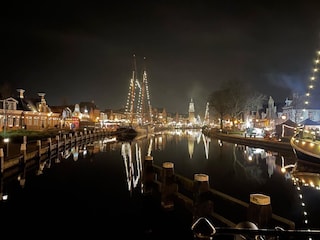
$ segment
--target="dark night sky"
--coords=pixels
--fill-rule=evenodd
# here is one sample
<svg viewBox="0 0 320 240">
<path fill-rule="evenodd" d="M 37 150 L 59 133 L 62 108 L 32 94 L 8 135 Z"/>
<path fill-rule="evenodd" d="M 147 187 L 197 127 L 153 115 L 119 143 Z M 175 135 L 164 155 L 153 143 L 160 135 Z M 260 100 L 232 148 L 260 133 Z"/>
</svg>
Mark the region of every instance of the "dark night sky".
<svg viewBox="0 0 320 240">
<path fill-rule="evenodd" d="M 125 106 L 132 70 L 132 55 L 136 55 L 138 68 L 142 67 L 143 57 L 147 59 L 146 63 L 151 101 L 153 107 L 163 107 L 169 112 L 187 113 L 189 101 L 193 98 L 197 113 L 203 114 L 208 96 L 212 91 L 217 90 L 222 82 L 234 79 L 245 80 L 260 92 L 274 98 L 276 102 L 282 102 L 294 92 L 304 92 L 319 45 L 320 9 L 320 1 L 182 1 L 178 4 L 173 1 L 118 1 L 112 2 L 108 1 L 86 1 L 63 2 L 56 1 L 15 2 L 10 6 L 2 5 L 1 22 L 2 41 L 1 50 L 1 84 L 9 83 L 14 95 L 17 88 L 24 88 L 26 97 L 35 97 L 38 92 L 45 92 L 48 105 L 74 104 L 83 101 L 94 101 L 101 110 L 108 108 L 118 109 Z"/>
</svg>

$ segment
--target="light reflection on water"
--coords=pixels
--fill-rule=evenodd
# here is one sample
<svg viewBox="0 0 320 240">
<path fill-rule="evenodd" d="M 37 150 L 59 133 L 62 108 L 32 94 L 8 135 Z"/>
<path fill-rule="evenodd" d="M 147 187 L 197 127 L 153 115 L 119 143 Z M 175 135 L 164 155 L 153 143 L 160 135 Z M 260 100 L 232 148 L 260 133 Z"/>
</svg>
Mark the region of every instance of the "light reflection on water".
<svg viewBox="0 0 320 240">
<path fill-rule="evenodd" d="M 162 134 L 157 134 L 127 142 L 118 142 L 114 139 L 105 139 L 80 147 L 76 147 L 59 155 L 53 159 L 49 159 L 43 162 L 35 163 L 38 175 L 52 174 L 48 169 L 62 165 L 66 161 L 73 161 L 74 166 L 78 167 L 83 161 L 87 161 L 86 166 L 91 168 L 94 163 L 99 161 L 104 165 L 103 161 L 114 162 L 113 167 L 122 166 L 126 177 L 127 192 L 131 192 L 141 184 L 142 162 L 146 156 L 152 156 L 154 164 L 160 166 L 165 162 L 173 162 L 175 172 L 193 180 L 194 175 L 200 173 L 208 175 L 211 187 L 248 203 L 251 193 L 260 193 L 270 196 L 272 207 L 274 213 L 296 222 L 296 228 L 320 228 L 318 217 L 320 213 L 319 201 L 320 202 L 319 180 L 320 166 L 297 161 L 293 153 L 283 153 L 224 142 L 209 138 L 199 131 L 189 130 L 176 130 Z M 10 190 L 6 179 L 2 178 L 1 191 L 3 199 L 7 196 L 10 202 Z M 25 169 L 16 175 L 22 189 L 28 182 Z"/>
</svg>

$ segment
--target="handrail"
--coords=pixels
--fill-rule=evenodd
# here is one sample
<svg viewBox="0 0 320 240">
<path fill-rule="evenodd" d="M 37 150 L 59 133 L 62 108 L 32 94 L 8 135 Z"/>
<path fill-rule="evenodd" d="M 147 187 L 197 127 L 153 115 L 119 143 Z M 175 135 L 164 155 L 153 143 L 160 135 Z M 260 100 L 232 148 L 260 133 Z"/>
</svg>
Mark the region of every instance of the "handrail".
<svg viewBox="0 0 320 240">
<path fill-rule="evenodd" d="M 241 228 L 241 223 L 234 227 L 218 227 L 214 226 L 208 218 L 204 217 L 200 217 L 192 224 L 191 229 L 194 233 L 194 237 L 200 239 L 212 239 L 216 235 L 241 235 L 246 239 L 248 239 L 243 236 L 248 236 L 255 237 L 255 239 L 265 239 L 266 236 L 276 236 L 282 238 L 282 237 L 286 239 L 289 237 L 311 237 L 315 236 L 320 237 L 320 230 L 308 230 L 310 229 L 304 230 L 303 229 L 297 230 L 286 230 L 280 227 L 276 227 L 273 229 L 260 229 L 253 223 L 248 221 L 243 223 Z"/>
</svg>

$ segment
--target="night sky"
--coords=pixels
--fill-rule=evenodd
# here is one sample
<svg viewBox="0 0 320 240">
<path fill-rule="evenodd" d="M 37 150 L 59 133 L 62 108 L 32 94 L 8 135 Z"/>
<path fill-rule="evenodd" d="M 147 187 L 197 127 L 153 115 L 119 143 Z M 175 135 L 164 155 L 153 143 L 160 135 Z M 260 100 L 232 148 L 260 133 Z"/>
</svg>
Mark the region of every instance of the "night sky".
<svg viewBox="0 0 320 240">
<path fill-rule="evenodd" d="M 165 1 L 97 1 L 96 5 L 93 1 L 43 1 L 7 3 L 1 7 L 1 24 L 2 40 L 0 57 L 1 61 L 1 85 L 10 84 L 13 95 L 17 95 L 16 88 L 24 88 L 26 97 L 36 97 L 38 92 L 45 92 L 48 105 L 76 104 L 85 101 L 94 101 L 101 111 L 108 108 L 117 109 L 125 106 L 132 70 L 133 56 L 135 53 L 139 75 L 145 58 L 152 107 L 164 108 L 169 112 L 187 113 L 190 99 L 194 101 L 196 113 L 203 114 L 209 94 L 218 89 L 222 82 L 233 80 L 245 81 L 259 92 L 273 97 L 276 102 L 284 102 L 286 97 L 291 97 L 293 92 L 305 92 L 319 45 L 320 9 L 320 1 L 198 1 Z"/>
</svg>

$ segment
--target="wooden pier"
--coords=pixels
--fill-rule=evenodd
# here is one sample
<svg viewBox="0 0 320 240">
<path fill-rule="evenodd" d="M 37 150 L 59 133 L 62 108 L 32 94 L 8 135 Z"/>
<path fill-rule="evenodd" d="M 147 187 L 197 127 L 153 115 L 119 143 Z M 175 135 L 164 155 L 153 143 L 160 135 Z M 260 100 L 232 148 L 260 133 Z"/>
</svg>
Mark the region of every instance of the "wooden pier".
<svg viewBox="0 0 320 240">
<path fill-rule="evenodd" d="M 110 136 L 110 132 L 102 130 L 87 130 L 89 131 L 68 133 L 58 135 L 54 138 L 49 138 L 46 140 L 38 140 L 35 142 L 28 142 L 27 137 L 24 137 L 20 147 L 20 153 L 14 155 L 4 156 L 4 150 L 0 147 L 0 168 L 1 174 L 8 169 L 14 167 L 24 164 L 36 158 L 40 158 L 43 156 L 51 156 L 56 155 L 61 152 L 63 152 L 76 146 L 82 146 L 86 144 L 92 143 L 96 140 L 106 137 Z"/>
</svg>

